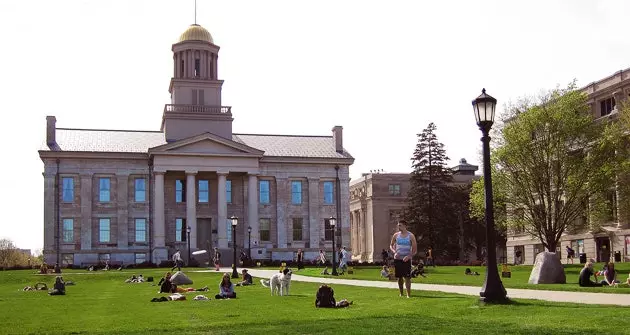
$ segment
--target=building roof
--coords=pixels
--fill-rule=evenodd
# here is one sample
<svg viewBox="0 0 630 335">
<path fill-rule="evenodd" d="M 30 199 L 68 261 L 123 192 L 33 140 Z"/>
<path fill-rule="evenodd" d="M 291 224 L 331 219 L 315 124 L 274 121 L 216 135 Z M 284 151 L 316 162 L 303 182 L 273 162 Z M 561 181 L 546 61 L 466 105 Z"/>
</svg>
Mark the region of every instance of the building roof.
<svg viewBox="0 0 630 335">
<path fill-rule="evenodd" d="M 56 143 L 55 147 L 50 147 L 44 142 L 39 150 L 46 151 L 85 152 L 139 153 L 146 153 L 152 148 L 167 144 L 164 133 L 160 131 L 107 130 L 85 129 L 56 128 Z M 285 157 L 328 158 L 353 158 L 348 152 L 339 153 L 335 152 L 335 144 L 332 136 L 276 135 L 254 134 L 233 134 L 232 140 L 239 143 L 264 151 L 264 156 Z"/>
<path fill-rule="evenodd" d="M 197 24 L 192 24 L 189 28 L 180 35 L 178 42 L 191 41 L 201 41 L 208 42 L 214 44 L 213 39 L 211 35 L 208 30 Z"/>
</svg>

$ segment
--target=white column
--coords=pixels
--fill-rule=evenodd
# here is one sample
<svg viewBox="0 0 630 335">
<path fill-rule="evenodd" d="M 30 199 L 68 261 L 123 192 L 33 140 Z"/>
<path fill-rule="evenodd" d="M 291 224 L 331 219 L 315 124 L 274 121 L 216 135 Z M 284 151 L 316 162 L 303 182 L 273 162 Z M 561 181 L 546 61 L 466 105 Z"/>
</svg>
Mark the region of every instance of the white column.
<svg viewBox="0 0 630 335">
<path fill-rule="evenodd" d="M 186 225 L 191 228 L 190 239 L 190 245 L 192 249 L 195 249 L 197 245 L 197 239 L 196 232 L 197 228 L 196 205 L 197 201 L 196 192 L 196 177 L 197 171 L 186 171 Z"/>
<path fill-rule="evenodd" d="M 154 247 L 153 262 L 158 264 L 162 261 L 166 260 L 168 254 L 165 245 L 165 234 L 164 189 L 164 178 L 165 172 L 154 171 L 155 182 L 154 193 L 154 207 L 153 224 L 154 233 L 153 237 L 154 241 Z"/>
<path fill-rule="evenodd" d="M 258 181 L 257 174 L 250 173 L 248 176 L 248 224 L 251 229 L 251 244 L 252 248 L 258 247 L 259 243 L 259 226 L 258 203 Z M 252 258 L 256 258 L 254 253 L 252 253 Z M 247 232 L 247 227 L 243 230 Z"/>
<path fill-rule="evenodd" d="M 227 210 L 226 187 L 226 177 L 229 172 L 217 172 L 218 178 L 218 192 L 217 196 L 218 202 L 218 217 L 217 221 L 218 233 L 218 242 L 219 248 L 224 249 L 228 249 L 227 228 L 226 224 L 227 220 Z"/>
</svg>

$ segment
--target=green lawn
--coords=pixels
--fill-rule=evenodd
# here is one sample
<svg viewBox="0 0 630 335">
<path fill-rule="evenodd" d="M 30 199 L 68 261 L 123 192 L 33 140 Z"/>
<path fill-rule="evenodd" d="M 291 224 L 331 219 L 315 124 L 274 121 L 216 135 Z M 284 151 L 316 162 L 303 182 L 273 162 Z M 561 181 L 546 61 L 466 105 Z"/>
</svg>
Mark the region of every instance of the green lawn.
<svg viewBox="0 0 630 335">
<path fill-rule="evenodd" d="M 334 285 L 336 299 L 347 298 L 354 301 L 354 305 L 346 309 L 315 309 L 314 302 L 317 284 L 293 282 L 290 297 L 271 297 L 268 289 L 259 285 L 237 288 L 238 298 L 230 300 L 184 301 L 153 303 L 149 300 L 157 295 L 158 288 L 149 283 L 127 284 L 123 282 L 132 272 L 122 273 L 117 271 L 89 273 L 77 270 L 64 272 L 64 279 L 76 281 L 76 286 L 68 286 L 66 296 L 50 296 L 40 291 L 21 292 L 22 287 L 44 281 L 51 287 L 55 277 L 35 275 L 30 271 L 0 271 L 0 289 L 3 293 L 0 299 L 0 334 L 148 334 L 163 333 L 186 334 L 195 333 L 228 334 L 389 334 L 414 333 L 459 334 L 473 332 L 483 334 L 569 334 L 606 331 L 607 334 L 624 334 L 630 327 L 629 309 L 621 307 L 551 303 L 542 301 L 518 300 L 507 306 L 484 306 L 474 297 L 414 290 L 412 299 L 399 298 L 397 290 Z M 205 294 L 213 296 L 219 281 L 219 273 L 194 273 L 191 269 L 188 273 L 198 287 L 209 285 L 213 290 Z M 134 273 L 158 278 L 165 270 L 138 270 Z M 189 293 L 189 299 L 198 293 Z"/>
<path fill-rule="evenodd" d="M 578 279 L 579 273 L 583 266 L 579 264 L 565 265 L 565 271 L 567 282 L 566 284 L 540 284 L 538 285 L 528 284 L 529 277 L 533 266 L 529 265 L 509 266 L 512 273 L 510 278 L 502 278 L 503 283 L 506 288 L 513 288 L 562 291 L 575 291 L 630 294 L 630 287 L 626 285 L 621 285 L 617 288 L 611 287 L 606 287 L 584 288 L 578 286 Z M 436 267 L 426 267 L 426 278 L 419 277 L 411 280 L 415 283 L 438 284 L 454 285 L 477 286 L 481 287 L 485 278 L 485 274 L 486 268 L 481 266 L 477 267 L 469 266 L 438 266 Z M 371 280 L 386 281 L 388 280 L 380 277 L 381 267 L 354 267 L 354 274 L 345 274 L 338 277 L 345 279 Z M 618 272 L 618 278 L 621 282 L 625 282 L 630 271 L 630 263 L 614 263 Z M 328 277 L 320 274 L 322 268 L 307 268 L 296 272 L 296 274 L 318 277 Z M 472 276 L 464 275 L 465 269 L 469 267 L 472 271 L 476 271 L 481 275 L 477 276 Z M 603 263 L 597 263 L 594 268 L 598 270 L 603 267 Z M 604 278 L 598 276 L 600 280 Z"/>
</svg>

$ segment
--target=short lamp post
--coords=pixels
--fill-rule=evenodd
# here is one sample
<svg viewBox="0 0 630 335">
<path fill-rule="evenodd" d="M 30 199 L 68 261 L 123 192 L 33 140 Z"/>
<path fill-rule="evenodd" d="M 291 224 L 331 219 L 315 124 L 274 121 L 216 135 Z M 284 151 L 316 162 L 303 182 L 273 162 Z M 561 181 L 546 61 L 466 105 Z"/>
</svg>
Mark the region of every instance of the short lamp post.
<svg viewBox="0 0 630 335">
<path fill-rule="evenodd" d="M 237 270 L 237 265 L 236 244 L 236 229 L 238 222 L 238 218 L 234 216 L 233 216 L 229 219 L 231 220 L 232 228 L 232 233 L 233 255 L 233 269 L 232 273 L 231 278 L 239 278 L 239 276 Z"/>
<path fill-rule="evenodd" d="M 496 104 L 497 100 L 491 96 L 486 94 L 485 87 L 481 95 L 471 102 L 472 104 L 477 124 L 482 132 L 483 136 L 481 140 L 483 144 L 483 171 L 485 194 L 485 216 L 487 248 L 487 268 L 485 280 L 480 293 L 481 300 L 487 303 L 501 303 L 507 301 L 506 291 L 499 276 L 496 259 L 495 225 L 494 220 L 493 198 L 490 157 L 490 141 L 489 132 L 493 124 Z"/>
<path fill-rule="evenodd" d="M 191 227 L 189 226 L 186 227 L 187 237 L 187 242 L 188 256 L 187 260 L 188 262 L 188 266 L 190 266 L 191 258 L 191 252 L 190 241 Z"/>
<path fill-rule="evenodd" d="M 247 230 L 248 232 L 248 260 L 250 263 L 252 259 L 251 256 L 251 232 L 252 230 L 251 226 L 248 226 Z"/>
<path fill-rule="evenodd" d="M 330 273 L 334 276 L 338 275 L 336 264 L 335 240 L 336 230 L 335 232 L 336 224 L 336 218 L 334 217 L 330 217 L 329 220 L 330 225 L 332 229 L 332 273 Z"/>
</svg>

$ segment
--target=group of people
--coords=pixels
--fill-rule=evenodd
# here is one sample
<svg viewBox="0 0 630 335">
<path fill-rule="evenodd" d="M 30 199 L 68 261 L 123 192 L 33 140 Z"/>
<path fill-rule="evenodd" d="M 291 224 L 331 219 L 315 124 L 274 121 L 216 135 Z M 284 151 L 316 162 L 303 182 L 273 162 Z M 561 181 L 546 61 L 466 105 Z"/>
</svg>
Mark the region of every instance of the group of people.
<svg viewBox="0 0 630 335">
<path fill-rule="evenodd" d="M 237 282 L 236 285 L 233 284 L 229 273 L 225 273 L 222 277 L 222 279 L 219 285 L 219 293 L 215 295 L 215 299 L 227 299 L 236 298 L 236 293 L 234 289 L 235 286 L 244 286 L 253 285 L 253 277 L 249 274 L 247 269 L 242 269 L 242 281 Z M 157 283 L 160 289 L 159 293 L 174 293 L 196 292 L 209 291 L 208 286 L 197 289 L 193 288 L 186 288 L 180 287 L 173 282 L 171 273 L 167 272 L 163 278 Z"/>
<path fill-rule="evenodd" d="M 592 261 L 588 261 L 584 267 L 581 271 L 579 275 L 579 286 L 584 287 L 618 286 L 621 282 L 617 278 L 618 273 L 615 269 L 614 262 L 607 262 L 601 271 L 594 271 L 593 267 L 594 265 Z M 624 284 L 630 285 L 630 273 Z M 597 276 L 601 276 L 604 278 L 600 281 Z M 595 281 L 591 281 L 590 276 L 594 277 Z"/>
</svg>

